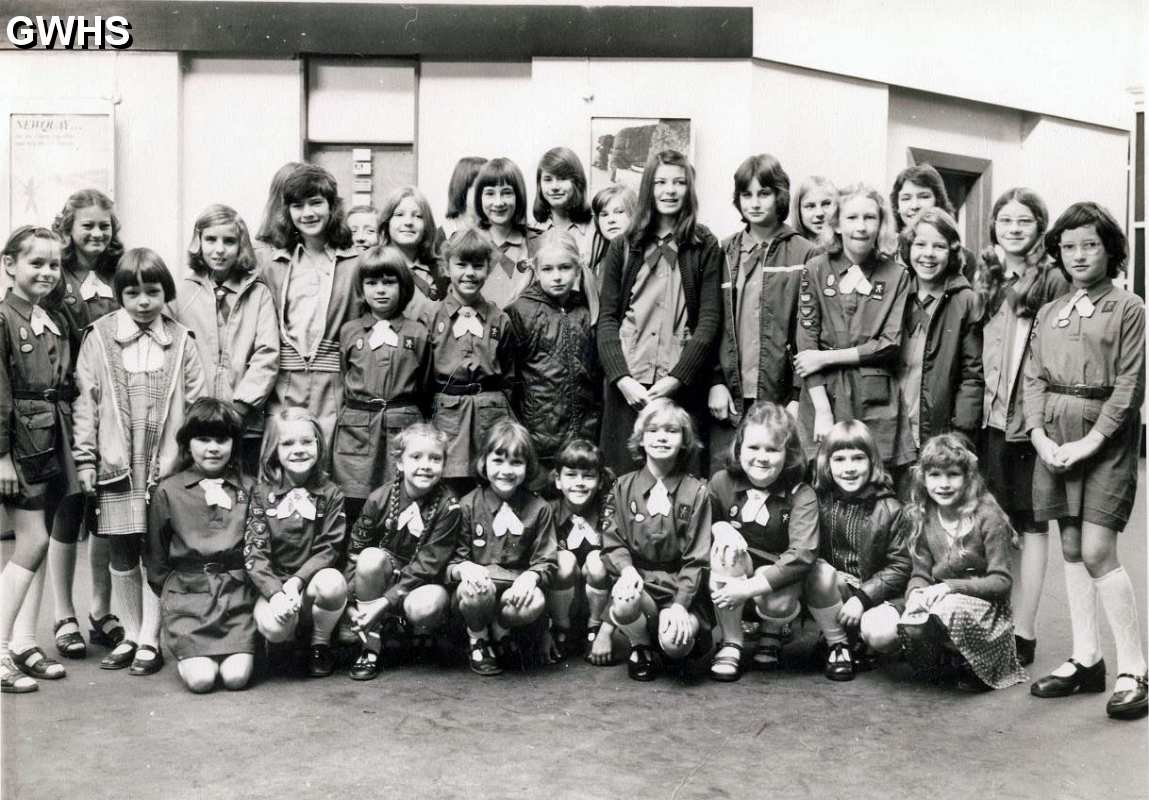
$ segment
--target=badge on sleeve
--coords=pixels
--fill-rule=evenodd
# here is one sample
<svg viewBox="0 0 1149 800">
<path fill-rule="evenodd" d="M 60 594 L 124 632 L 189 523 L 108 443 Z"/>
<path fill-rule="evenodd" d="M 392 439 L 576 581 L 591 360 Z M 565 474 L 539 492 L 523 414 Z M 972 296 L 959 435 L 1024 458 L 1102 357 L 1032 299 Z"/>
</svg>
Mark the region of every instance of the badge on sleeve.
<svg viewBox="0 0 1149 800">
<path fill-rule="evenodd" d="M 823 294 L 828 297 L 834 297 L 837 293 L 836 289 L 830 288 L 826 288 L 823 290 Z"/>
<path fill-rule="evenodd" d="M 801 292 L 799 300 L 804 303 L 808 303 L 812 302 L 812 294 L 807 292 Z"/>
<path fill-rule="evenodd" d="M 813 306 L 802 305 L 804 306 L 800 306 L 800 313 L 802 317 L 811 317 L 814 312 Z M 834 290 L 827 290 L 828 292 Z"/>
<path fill-rule="evenodd" d="M 801 322 L 802 326 L 806 328 L 813 328 L 813 320 L 809 319 L 802 319 Z"/>
<path fill-rule="evenodd" d="M 70 293 L 64 296 L 64 302 L 70 305 L 74 305 L 77 301 L 76 296 Z"/>
<path fill-rule="evenodd" d="M 731 506 L 729 513 L 730 518 L 733 519 L 737 517 L 739 510 L 739 506 L 736 504 Z"/>
</svg>

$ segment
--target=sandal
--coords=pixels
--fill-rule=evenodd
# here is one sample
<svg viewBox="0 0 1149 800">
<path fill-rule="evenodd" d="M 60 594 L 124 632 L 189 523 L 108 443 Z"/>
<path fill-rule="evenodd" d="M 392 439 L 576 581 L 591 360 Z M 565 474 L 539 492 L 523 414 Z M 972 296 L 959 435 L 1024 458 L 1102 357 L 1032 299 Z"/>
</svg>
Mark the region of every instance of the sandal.
<svg viewBox="0 0 1149 800">
<path fill-rule="evenodd" d="M 469 661 L 471 670 L 481 676 L 487 677 L 501 674 L 503 670 L 490 643 L 484 639 L 475 639 L 470 642 L 470 657 Z"/>
<path fill-rule="evenodd" d="M 90 628 L 89 639 L 92 644 L 114 649 L 124 641 L 125 633 L 122 623 L 114 614 L 109 613 L 97 620 L 89 615 Z"/>
<path fill-rule="evenodd" d="M 34 646 L 18 654 L 11 654 L 11 658 L 16 667 L 23 673 L 32 678 L 47 680 L 57 680 L 66 677 L 66 671 L 63 665 L 47 656 L 39 647 Z"/>
<path fill-rule="evenodd" d="M 763 633 L 760 638 L 758 646 L 752 657 L 755 667 L 762 670 L 771 671 L 781 668 L 782 646 L 782 639 L 778 634 Z"/>
<path fill-rule="evenodd" d="M 374 679 L 378 675 L 379 669 L 379 655 L 374 651 L 363 647 L 358 657 L 349 670 L 349 677 L 354 680 L 363 681 Z"/>
<path fill-rule="evenodd" d="M 713 680 L 724 682 L 733 682 L 739 680 L 742 674 L 742 666 L 741 661 L 744 650 L 743 643 L 723 642 L 715 654 L 710 667 L 710 675 Z"/>
<path fill-rule="evenodd" d="M 86 655 L 86 644 L 79 630 L 77 617 L 68 617 L 55 622 L 54 632 L 56 649 L 63 657 L 73 659 L 83 659 Z M 60 629 L 67 625 L 75 625 L 77 630 L 64 633 L 60 633 Z"/>
<path fill-rule="evenodd" d="M 23 673 L 15 664 L 11 656 L 5 655 L 0 660 L 0 690 L 4 693 L 28 693 L 37 691 L 39 687 L 37 682 Z"/>
<path fill-rule="evenodd" d="M 137 648 L 129 669 L 129 674 L 133 676 L 146 676 L 154 674 L 161 670 L 164 665 L 164 658 L 157 648 L 151 645 L 141 645 Z M 152 658 L 142 658 L 141 656 L 148 653 L 152 654 Z"/>
</svg>

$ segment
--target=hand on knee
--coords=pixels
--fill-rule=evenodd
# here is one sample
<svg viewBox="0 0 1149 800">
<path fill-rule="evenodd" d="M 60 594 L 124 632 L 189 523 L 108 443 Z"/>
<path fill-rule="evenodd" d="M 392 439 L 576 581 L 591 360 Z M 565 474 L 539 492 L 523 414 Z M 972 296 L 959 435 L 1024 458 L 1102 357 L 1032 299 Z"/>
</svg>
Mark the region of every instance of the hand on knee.
<svg viewBox="0 0 1149 800">
<path fill-rule="evenodd" d="M 641 600 L 639 599 L 620 602 L 613 598 L 610 607 L 610 616 L 618 625 L 628 625 L 633 623 L 639 619 L 642 614 L 641 604 Z"/>
</svg>

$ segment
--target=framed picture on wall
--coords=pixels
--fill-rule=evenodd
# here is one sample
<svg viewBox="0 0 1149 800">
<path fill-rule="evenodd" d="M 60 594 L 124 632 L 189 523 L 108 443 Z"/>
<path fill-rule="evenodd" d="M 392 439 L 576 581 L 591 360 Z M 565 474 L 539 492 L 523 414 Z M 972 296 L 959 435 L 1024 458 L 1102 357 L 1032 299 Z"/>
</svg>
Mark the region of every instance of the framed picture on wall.
<svg viewBox="0 0 1149 800">
<path fill-rule="evenodd" d="M 644 166 L 651 153 L 666 149 L 680 150 L 693 162 L 693 140 L 691 119 L 679 117 L 591 117 L 590 180 L 591 195 L 612 183 L 624 184 L 638 191 Z"/>
</svg>

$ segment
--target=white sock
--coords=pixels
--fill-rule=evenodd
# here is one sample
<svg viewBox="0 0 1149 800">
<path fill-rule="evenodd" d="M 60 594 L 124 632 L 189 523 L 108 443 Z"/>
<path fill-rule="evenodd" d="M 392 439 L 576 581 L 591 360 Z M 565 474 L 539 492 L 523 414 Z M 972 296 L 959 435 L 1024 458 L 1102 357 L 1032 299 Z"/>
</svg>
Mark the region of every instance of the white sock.
<svg viewBox="0 0 1149 800">
<path fill-rule="evenodd" d="M 52 587 L 55 620 L 76 616 L 72 593 L 74 580 L 77 550 L 77 543 L 65 543 L 52 539 L 49 543 L 47 558 L 47 566 Z"/>
<path fill-rule="evenodd" d="M 112 592 L 112 604 L 124 628 L 125 639 L 138 643 L 143 611 L 141 570 L 138 566 L 130 570 L 122 572 L 110 568 L 110 577 Z"/>
<path fill-rule="evenodd" d="M 35 573 L 9 559 L 0 575 L 0 655 L 6 655 L 9 651 L 9 645 L 16 619 Z"/>
<path fill-rule="evenodd" d="M 1133 585 L 1124 568 L 1119 567 L 1094 581 L 1116 643 L 1118 673 L 1126 673 L 1136 676 L 1144 676 L 1147 670 L 1146 661 L 1143 652 Z M 1132 681 L 1122 679 L 1127 685 L 1117 690 L 1133 689 Z"/>
<path fill-rule="evenodd" d="M 159 598 L 141 575 L 141 588 L 142 616 L 139 637 L 136 641 L 140 645 L 149 645 L 159 649 L 159 642 L 161 622 L 161 611 Z"/>
<path fill-rule="evenodd" d="M 603 614 L 609 599 L 609 590 L 597 588 L 588 584 L 585 589 L 587 598 L 588 610 L 588 621 L 592 623 L 603 621 Z"/>
<path fill-rule="evenodd" d="M 322 608 L 317 604 L 313 604 L 312 611 L 313 628 L 311 641 L 313 645 L 329 644 L 333 632 L 343 612 L 345 604 L 340 605 L 338 609 L 331 610 Z"/>
<path fill-rule="evenodd" d="M 91 576 L 91 595 L 90 614 L 94 620 L 100 620 L 111 611 L 111 602 L 112 582 L 110 570 L 110 546 L 106 538 L 90 534 L 88 538 L 88 557 Z"/>
<path fill-rule="evenodd" d="M 799 605 L 793 612 L 782 617 L 771 617 L 763 614 L 759 608 L 758 615 L 762 622 L 762 633 L 776 637 L 780 637 L 784 627 L 798 617 L 801 609 Z"/>
<path fill-rule="evenodd" d="M 831 606 L 824 608 L 809 607 L 810 612 L 822 633 L 828 645 L 832 646 L 839 643 L 844 643 L 849 640 L 845 629 L 838 621 L 837 617 L 844 603 L 840 601 Z"/>
<path fill-rule="evenodd" d="M 1095 585 L 1083 562 L 1065 562 L 1064 569 L 1072 631 L 1073 651 L 1072 658 L 1084 667 L 1095 665 L 1102 658 L 1098 619 L 1098 601 Z"/>
<path fill-rule="evenodd" d="M 46 564 L 41 563 L 40 567 L 36 570 L 15 620 L 9 644 L 10 652 L 20 654 L 36 646 L 35 633 L 45 582 Z"/>
<path fill-rule="evenodd" d="M 575 591 L 573 587 L 562 589 L 556 589 L 547 592 L 547 605 L 550 610 L 550 620 L 556 627 L 569 628 L 570 624 L 571 607 L 574 601 Z"/>
</svg>

